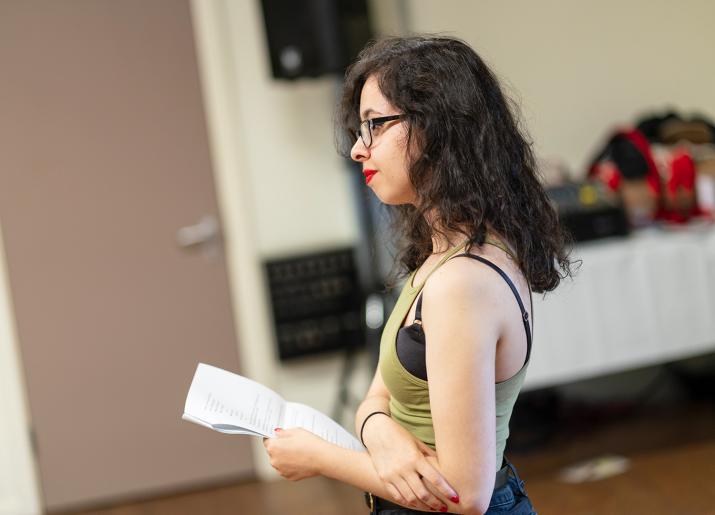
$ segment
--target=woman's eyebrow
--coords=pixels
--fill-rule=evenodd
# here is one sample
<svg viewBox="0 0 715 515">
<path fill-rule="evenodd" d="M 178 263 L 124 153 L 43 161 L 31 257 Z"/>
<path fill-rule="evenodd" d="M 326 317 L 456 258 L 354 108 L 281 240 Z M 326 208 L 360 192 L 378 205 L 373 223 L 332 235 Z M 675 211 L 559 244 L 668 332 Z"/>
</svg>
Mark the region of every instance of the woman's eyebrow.
<svg viewBox="0 0 715 515">
<path fill-rule="evenodd" d="M 362 112 L 361 117 L 362 120 L 366 119 L 370 114 L 382 114 L 382 113 L 371 108 L 367 108 Z"/>
</svg>

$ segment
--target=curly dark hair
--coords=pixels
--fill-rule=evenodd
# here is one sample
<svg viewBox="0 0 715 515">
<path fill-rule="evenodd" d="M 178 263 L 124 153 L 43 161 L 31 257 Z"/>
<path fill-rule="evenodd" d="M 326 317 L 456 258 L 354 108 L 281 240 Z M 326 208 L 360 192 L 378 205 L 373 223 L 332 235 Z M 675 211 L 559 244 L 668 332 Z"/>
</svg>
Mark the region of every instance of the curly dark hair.
<svg viewBox="0 0 715 515">
<path fill-rule="evenodd" d="M 561 228 L 556 214 L 539 180 L 531 144 L 518 124 L 518 107 L 505 96 L 494 74 L 470 46 L 455 37 L 421 36 L 387 38 L 370 44 L 361 51 L 356 62 L 348 69 L 336 119 L 339 152 L 348 157 L 360 122 L 359 107 L 362 88 L 369 76 L 375 76 L 383 96 L 407 117 L 407 149 L 415 142 L 419 152 L 409 159 L 408 175 L 417 195 L 416 205 L 391 206 L 394 227 L 400 239 L 397 270 L 388 281 L 388 285 L 419 267 L 432 252 L 432 231 L 446 235 L 443 230 L 464 234 L 472 244 L 483 245 L 489 227 L 503 237 L 515 250 L 517 263 L 534 291 L 541 293 L 555 289 L 563 278 L 573 275 L 568 251 L 569 235 Z M 425 217 L 426 212 L 434 215 L 431 227 Z"/>
</svg>

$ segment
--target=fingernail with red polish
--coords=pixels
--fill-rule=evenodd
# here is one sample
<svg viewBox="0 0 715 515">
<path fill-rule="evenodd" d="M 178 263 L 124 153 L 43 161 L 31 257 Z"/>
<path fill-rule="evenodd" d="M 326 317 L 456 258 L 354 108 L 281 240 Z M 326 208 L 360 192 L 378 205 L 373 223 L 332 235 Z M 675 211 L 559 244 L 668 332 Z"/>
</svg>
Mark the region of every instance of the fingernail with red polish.
<svg viewBox="0 0 715 515">
<path fill-rule="evenodd" d="M 279 432 L 283 429 L 279 428 L 276 428 L 275 427 L 274 432 Z"/>
<path fill-rule="evenodd" d="M 454 496 L 449 499 L 454 503 L 457 504 L 459 503 L 459 498 L 458 496 Z"/>
<path fill-rule="evenodd" d="M 447 506 L 442 506 L 444 507 L 440 508 L 440 512 L 447 512 L 448 509 Z"/>
</svg>

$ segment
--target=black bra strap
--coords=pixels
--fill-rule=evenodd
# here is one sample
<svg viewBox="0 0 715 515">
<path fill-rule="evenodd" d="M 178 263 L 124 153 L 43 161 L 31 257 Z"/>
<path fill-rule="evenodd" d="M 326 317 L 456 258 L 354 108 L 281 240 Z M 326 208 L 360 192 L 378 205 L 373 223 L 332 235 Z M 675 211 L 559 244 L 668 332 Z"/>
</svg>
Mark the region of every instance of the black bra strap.
<svg viewBox="0 0 715 515">
<path fill-rule="evenodd" d="M 462 253 L 451 257 L 451 258 L 463 256 L 469 257 L 477 260 L 489 266 L 501 275 L 503 279 L 507 282 L 517 301 L 522 314 L 522 319 L 526 333 L 527 343 L 527 353 L 525 363 L 529 360 L 531 351 L 532 335 L 531 328 L 529 322 L 529 313 L 526 311 L 521 298 L 515 286 L 509 277 L 502 269 L 492 262 L 480 256 L 470 254 L 466 253 Z M 422 293 L 421 292 L 417 302 L 415 320 L 421 324 Z M 529 286 L 531 308 L 533 312 L 533 303 L 531 299 L 531 290 Z"/>
<path fill-rule="evenodd" d="M 422 293 L 420 293 L 417 303 L 415 317 L 415 321 L 419 321 L 421 324 L 421 318 L 422 298 Z"/>
</svg>

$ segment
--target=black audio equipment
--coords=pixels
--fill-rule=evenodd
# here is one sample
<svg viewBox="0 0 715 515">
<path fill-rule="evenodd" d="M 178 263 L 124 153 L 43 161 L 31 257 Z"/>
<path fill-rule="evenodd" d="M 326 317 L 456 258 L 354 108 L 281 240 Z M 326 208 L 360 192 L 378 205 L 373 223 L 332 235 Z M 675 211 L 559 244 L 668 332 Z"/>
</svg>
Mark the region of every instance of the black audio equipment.
<svg viewBox="0 0 715 515">
<path fill-rule="evenodd" d="M 305 77 L 317 77 L 325 74 L 334 73 L 342 74 L 358 53 L 372 37 L 366 0 L 262 0 L 263 15 L 273 77 L 280 79 L 295 79 Z"/>
<path fill-rule="evenodd" d="M 364 297 L 359 284 L 353 247 L 266 261 L 266 268 L 277 341 L 279 358 L 284 360 L 331 350 L 362 347 L 365 343 L 364 312 Z"/>
<path fill-rule="evenodd" d="M 593 181 L 584 181 L 550 187 L 546 189 L 548 196 L 557 210 L 561 224 L 570 232 L 575 241 L 585 241 L 614 236 L 624 236 L 628 234 L 630 227 L 621 200 L 616 194 L 606 191 L 605 186 L 599 182 Z"/>
</svg>

